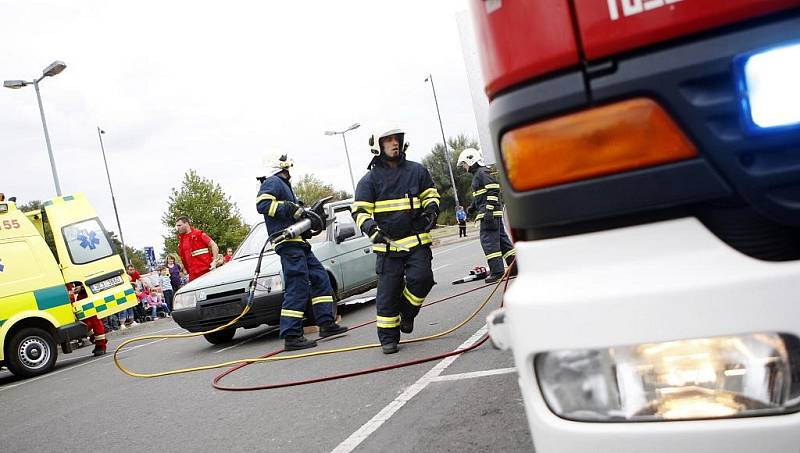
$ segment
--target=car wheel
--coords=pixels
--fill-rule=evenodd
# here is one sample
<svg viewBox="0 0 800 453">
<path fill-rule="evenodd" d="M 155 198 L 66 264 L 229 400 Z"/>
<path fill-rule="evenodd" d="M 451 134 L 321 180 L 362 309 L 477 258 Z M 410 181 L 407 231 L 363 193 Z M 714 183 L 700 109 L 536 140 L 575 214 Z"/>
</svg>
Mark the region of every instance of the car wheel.
<svg viewBox="0 0 800 453">
<path fill-rule="evenodd" d="M 225 330 L 204 334 L 204 338 L 211 344 L 223 344 L 231 341 L 235 334 L 236 328 L 223 329 Z"/>
<path fill-rule="evenodd" d="M 13 335 L 6 349 L 7 366 L 12 373 L 21 377 L 33 377 L 48 372 L 54 367 L 58 354 L 57 347 L 52 335 L 46 330 L 31 327 L 22 329 Z"/>
</svg>

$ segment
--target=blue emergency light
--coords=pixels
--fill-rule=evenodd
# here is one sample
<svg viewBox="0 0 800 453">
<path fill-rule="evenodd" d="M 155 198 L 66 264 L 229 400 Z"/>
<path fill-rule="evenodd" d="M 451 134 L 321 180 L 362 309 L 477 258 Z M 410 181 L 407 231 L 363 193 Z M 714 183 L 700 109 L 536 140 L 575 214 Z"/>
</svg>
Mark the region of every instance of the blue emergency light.
<svg viewBox="0 0 800 453">
<path fill-rule="evenodd" d="M 737 56 L 734 61 L 735 73 L 739 98 L 742 109 L 743 120 L 749 132 L 764 132 L 800 128 L 800 43 L 791 43 L 772 48 L 764 49 Z"/>
</svg>

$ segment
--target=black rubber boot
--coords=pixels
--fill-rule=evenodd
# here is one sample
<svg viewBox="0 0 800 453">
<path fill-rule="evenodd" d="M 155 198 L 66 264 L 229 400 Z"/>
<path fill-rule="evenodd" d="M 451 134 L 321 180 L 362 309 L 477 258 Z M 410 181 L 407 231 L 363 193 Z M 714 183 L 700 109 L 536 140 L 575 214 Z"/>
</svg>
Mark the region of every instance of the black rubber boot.
<svg viewBox="0 0 800 453">
<path fill-rule="evenodd" d="M 396 342 L 392 342 L 392 343 L 381 344 L 382 350 L 383 354 L 390 354 L 397 353 L 398 351 L 398 343 Z"/>
<path fill-rule="evenodd" d="M 400 332 L 408 334 L 413 332 L 414 324 L 414 318 L 410 317 L 405 317 L 401 316 L 400 328 Z"/>
<path fill-rule="evenodd" d="M 324 338 L 344 333 L 348 331 L 348 327 L 339 325 L 334 322 L 330 322 L 320 327 L 319 334 L 320 338 Z"/>
<path fill-rule="evenodd" d="M 498 273 L 496 274 L 492 274 L 485 279 L 485 283 L 493 283 L 498 281 L 499 280 L 503 277 L 503 273 Z"/>
<path fill-rule="evenodd" d="M 291 337 L 286 337 L 284 349 L 287 351 L 301 350 L 304 349 L 316 347 L 317 345 L 316 341 L 312 341 L 308 340 L 303 336 L 295 336 Z"/>
<path fill-rule="evenodd" d="M 516 261 L 514 261 L 511 265 L 511 269 L 508 276 L 513 277 L 517 276 L 518 273 Z"/>
<path fill-rule="evenodd" d="M 104 347 L 97 345 L 96 345 L 93 350 L 92 353 L 94 356 L 101 356 L 105 354 L 106 354 L 106 350 Z"/>
</svg>

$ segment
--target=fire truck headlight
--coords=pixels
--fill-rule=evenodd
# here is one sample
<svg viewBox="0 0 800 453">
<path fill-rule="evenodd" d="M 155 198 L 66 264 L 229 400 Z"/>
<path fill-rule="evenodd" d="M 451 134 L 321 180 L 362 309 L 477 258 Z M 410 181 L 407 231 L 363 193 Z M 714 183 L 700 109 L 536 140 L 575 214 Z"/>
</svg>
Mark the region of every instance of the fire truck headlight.
<svg viewBox="0 0 800 453">
<path fill-rule="evenodd" d="M 759 333 L 746 335 L 695 339 L 610 348 L 560 351 L 538 354 L 534 360 L 536 374 L 546 402 L 550 409 L 560 417 L 578 421 L 660 421 L 752 416 L 795 412 L 800 410 L 800 340 L 796 336 L 771 333 Z"/>
<path fill-rule="evenodd" d="M 800 86 L 797 81 L 800 76 L 800 43 L 792 43 L 740 56 L 735 59 L 735 65 L 737 76 L 737 85 L 743 109 L 745 122 L 753 129 L 765 130 L 800 127 L 800 111 L 795 107 L 800 100 Z"/>
<path fill-rule="evenodd" d="M 193 308 L 196 306 L 197 300 L 195 292 L 191 291 L 192 292 L 180 293 L 175 295 L 173 303 L 173 309 L 179 310 L 182 309 Z"/>
</svg>

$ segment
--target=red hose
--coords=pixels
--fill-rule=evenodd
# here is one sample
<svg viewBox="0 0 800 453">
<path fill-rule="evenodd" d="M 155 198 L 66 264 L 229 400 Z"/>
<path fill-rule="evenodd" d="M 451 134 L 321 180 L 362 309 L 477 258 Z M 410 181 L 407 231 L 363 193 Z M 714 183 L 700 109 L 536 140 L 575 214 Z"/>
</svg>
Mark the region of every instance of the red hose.
<svg viewBox="0 0 800 453">
<path fill-rule="evenodd" d="M 305 385 L 363 375 L 411 366 L 465 353 L 481 346 L 490 338 L 487 333 L 476 343 L 468 347 L 445 353 L 390 365 L 364 369 L 351 372 L 308 379 L 272 384 L 244 387 L 234 387 L 224 386 L 218 383 L 225 377 L 251 364 L 252 362 L 241 363 L 215 376 L 211 385 L 216 389 L 226 391 L 249 391 L 266 390 Z M 434 305 L 493 285 L 487 284 L 425 304 L 424 307 Z M 285 352 L 282 348 L 269 352 L 259 358 L 266 358 Z M 354 326 L 349 330 L 354 330 L 377 322 L 373 320 Z M 509 278 L 506 274 L 503 292 L 507 289 Z"/>
</svg>

